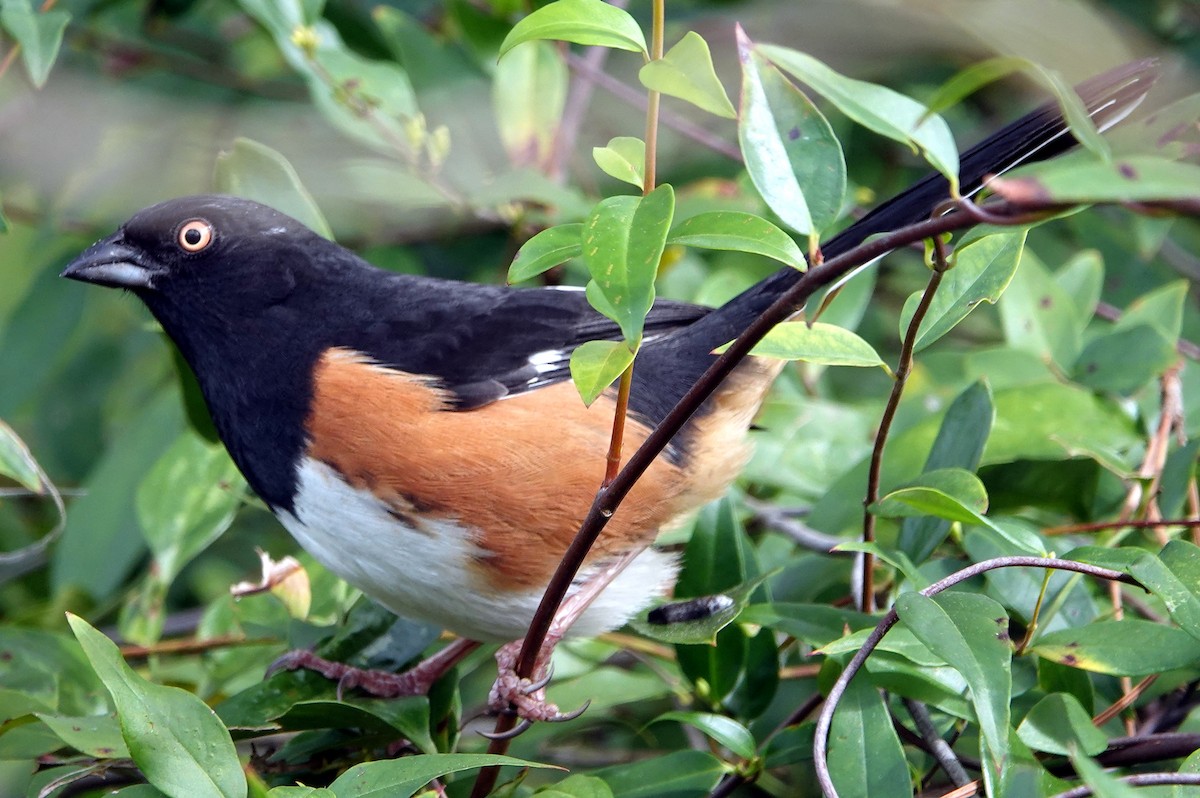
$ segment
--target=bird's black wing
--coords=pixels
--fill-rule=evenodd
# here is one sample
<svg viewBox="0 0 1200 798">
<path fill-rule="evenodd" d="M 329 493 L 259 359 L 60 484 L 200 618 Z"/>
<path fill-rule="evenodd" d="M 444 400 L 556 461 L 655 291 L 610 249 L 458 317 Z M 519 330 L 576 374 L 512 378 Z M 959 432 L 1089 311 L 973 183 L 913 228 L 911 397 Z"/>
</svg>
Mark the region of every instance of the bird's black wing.
<svg viewBox="0 0 1200 798">
<path fill-rule="evenodd" d="M 588 340 L 620 340 L 619 326 L 590 307 L 582 290 L 556 288 L 518 289 L 425 279 L 418 282 L 397 276 L 396 290 L 376 292 L 368 325 L 354 325 L 361 340 L 346 342 L 384 366 L 433 377 L 455 397 L 455 410 L 474 409 L 507 396 L 534 390 L 569 379 L 569 360 L 574 349 Z M 683 328 L 706 315 L 711 309 L 662 299 L 654 304 L 645 323 L 645 340 Z"/>
</svg>

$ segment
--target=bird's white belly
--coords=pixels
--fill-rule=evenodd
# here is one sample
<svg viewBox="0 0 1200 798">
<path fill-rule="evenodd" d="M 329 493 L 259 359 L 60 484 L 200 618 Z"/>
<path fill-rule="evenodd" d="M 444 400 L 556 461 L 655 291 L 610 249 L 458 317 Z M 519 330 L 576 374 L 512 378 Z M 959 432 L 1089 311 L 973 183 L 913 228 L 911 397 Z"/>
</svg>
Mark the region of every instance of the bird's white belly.
<svg viewBox="0 0 1200 798">
<path fill-rule="evenodd" d="M 368 491 L 350 486 L 333 468 L 306 457 L 298 468 L 294 512 L 279 511 L 278 518 L 299 543 L 325 567 L 384 606 L 402 616 L 435 623 L 465 637 L 480 640 L 509 640 L 521 638 L 541 598 L 541 591 L 500 591 L 488 585 L 479 571 L 488 554 L 477 545 L 473 531 L 450 519 L 424 519 L 417 529 L 388 512 L 388 506 Z M 677 568 L 674 557 L 649 548 L 637 557 L 595 601 L 572 630 L 572 635 L 589 636 L 617 627 L 672 585 Z"/>
</svg>

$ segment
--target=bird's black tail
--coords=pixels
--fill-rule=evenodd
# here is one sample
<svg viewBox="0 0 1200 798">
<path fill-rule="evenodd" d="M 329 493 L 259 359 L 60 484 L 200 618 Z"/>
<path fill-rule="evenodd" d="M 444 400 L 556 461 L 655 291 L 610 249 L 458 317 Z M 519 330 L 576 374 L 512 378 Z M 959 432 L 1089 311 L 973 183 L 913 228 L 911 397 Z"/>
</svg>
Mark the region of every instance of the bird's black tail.
<svg viewBox="0 0 1200 798">
<path fill-rule="evenodd" d="M 645 408 L 651 418 L 673 405 L 710 361 L 709 352 L 734 338 L 801 277 L 801 272 L 787 267 L 765 279 L 695 323 L 656 352 L 646 351 L 643 355 L 673 361 L 673 367 L 649 370 L 661 377 L 669 374 L 678 378 L 676 386 L 655 385 L 655 396 L 671 400 L 662 408 Z M 1053 102 L 1025 116 L 965 151 L 960 157 L 960 192 L 968 197 L 982 189 L 985 179 L 1024 164 L 1047 159 L 1069 150 L 1077 144 L 1057 104 Z M 822 245 L 826 259 L 838 256 L 862 243 L 871 236 L 892 231 L 928 218 L 937 205 L 951 197 L 947 178 L 933 173 L 886 201 Z M 1075 88 L 1098 128 L 1104 130 L 1125 118 L 1142 100 L 1158 77 L 1158 62 L 1153 58 L 1129 63 L 1091 79 Z"/>
</svg>

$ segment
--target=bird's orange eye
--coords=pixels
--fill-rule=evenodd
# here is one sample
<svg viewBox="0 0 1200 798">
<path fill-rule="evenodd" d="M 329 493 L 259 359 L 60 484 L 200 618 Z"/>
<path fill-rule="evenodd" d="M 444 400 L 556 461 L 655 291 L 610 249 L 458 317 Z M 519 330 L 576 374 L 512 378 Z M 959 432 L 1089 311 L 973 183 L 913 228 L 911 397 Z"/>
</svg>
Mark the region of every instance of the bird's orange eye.
<svg viewBox="0 0 1200 798">
<path fill-rule="evenodd" d="M 210 223 L 202 219 L 194 219 L 181 224 L 177 234 L 177 243 L 185 252 L 194 253 L 204 250 L 210 245 L 214 237 L 214 229 Z"/>
</svg>

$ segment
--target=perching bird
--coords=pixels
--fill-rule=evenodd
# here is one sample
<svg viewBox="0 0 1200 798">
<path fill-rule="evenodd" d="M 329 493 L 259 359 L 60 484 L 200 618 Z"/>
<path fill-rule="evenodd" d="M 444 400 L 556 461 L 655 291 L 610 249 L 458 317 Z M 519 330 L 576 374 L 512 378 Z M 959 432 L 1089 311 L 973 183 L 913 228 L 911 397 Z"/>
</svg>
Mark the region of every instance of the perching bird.
<svg viewBox="0 0 1200 798">
<path fill-rule="evenodd" d="M 194 370 L 217 431 L 251 487 L 302 546 L 333 572 L 397 614 L 442 625 L 469 640 L 513 640 L 524 635 L 542 592 L 601 484 L 614 409 L 610 395 L 585 408 L 569 378 L 571 351 L 588 340 L 620 338 L 618 327 L 592 309 L 581 291 L 479 285 L 385 272 L 266 206 L 226 195 L 177 198 L 145 209 L 80 255 L 62 274 L 73 279 L 130 290 L 144 302 Z M 658 530 L 723 493 L 748 457 L 746 433 L 778 367 L 753 358 L 737 369 L 653 464 L 612 519 L 575 583 L 577 589 L 622 555 L 637 554 L 578 620 L 573 633 L 590 636 L 618 626 L 670 588 L 677 569 L 672 557 L 649 547 Z M 629 400 L 628 448 L 636 447 L 713 360 L 712 350 L 734 338 L 802 274 L 790 268 L 776 273 L 716 310 L 660 300 L 650 312 Z M 1028 115 L 963 154 L 960 175 L 964 194 L 1018 163 L 1054 156 L 1074 145 L 1056 106 Z M 922 220 L 949 195 L 946 179 L 931 175 L 878 208 L 823 245 L 826 258 L 846 251 L 870 236 Z M 1101 126 L 1120 119 L 1145 95 L 1154 69 L 1143 62 L 1095 79 L 1079 90 Z M 352 683 L 392 693 L 427 687 L 428 677 L 390 683 L 356 675 Z M 323 672 L 346 675 L 328 663 Z"/>
</svg>

